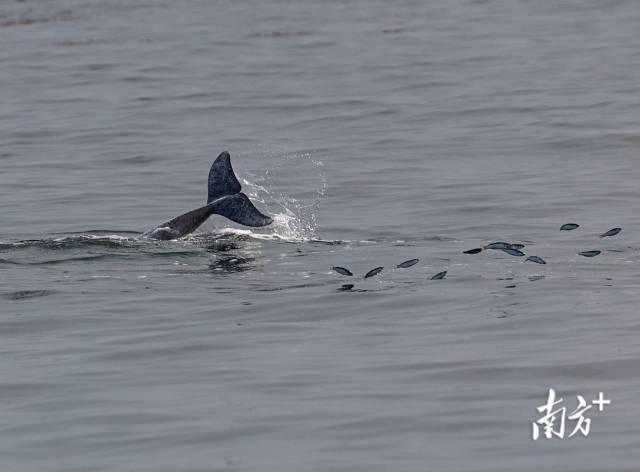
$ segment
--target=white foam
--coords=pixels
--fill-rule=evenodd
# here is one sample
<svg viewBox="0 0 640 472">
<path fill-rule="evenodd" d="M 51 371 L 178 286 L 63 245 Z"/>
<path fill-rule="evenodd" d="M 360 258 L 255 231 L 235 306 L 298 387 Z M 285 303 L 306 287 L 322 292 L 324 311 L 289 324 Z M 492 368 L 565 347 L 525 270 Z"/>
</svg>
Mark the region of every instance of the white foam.
<svg viewBox="0 0 640 472">
<path fill-rule="evenodd" d="M 305 242 L 310 240 L 310 238 L 300 235 L 288 228 L 284 231 L 281 229 L 276 228 L 273 233 L 258 233 L 251 230 L 245 229 L 227 227 L 215 231 L 214 233 L 231 234 L 247 236 L 254 239 L 265 240 L 277 240 L 291 242 Z M 275 225 L 277 215 L 273 217 Z"/>
<path fill-rule="evenodd" d="M 97 235 L 93 234 L 83 234 L 75 236 L 67 236 L 53 239 L 52 241 L 57 242 L 64 242 L 68 241 L 81 239 L 90 240 L 101 240 L 122 241 L 126 241 L 133 240 L 132 238 L 125 236 L 114 234 Z"/>
</svg>

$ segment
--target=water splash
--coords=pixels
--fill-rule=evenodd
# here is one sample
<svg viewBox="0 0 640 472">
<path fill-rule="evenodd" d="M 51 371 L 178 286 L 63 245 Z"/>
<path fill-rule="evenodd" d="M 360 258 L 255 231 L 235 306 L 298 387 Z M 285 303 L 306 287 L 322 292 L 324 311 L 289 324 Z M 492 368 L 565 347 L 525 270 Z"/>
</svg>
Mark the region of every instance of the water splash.
<svg viewBox="0 0 640 472">
<path fill-rule="evenodd" d="M 269 233 L 258 233 L 249 231 L 252 237 L 264 239 L 280 239 L 290 241 L 306 241 L 315 239 L 318 225 L 317 214 L 321 200 L 325 197 L 327 185 L 322 162 L 313 159 L 309 153 L 297 154 L 260 153 L 259 158 L 271 161 L 264 172 L 257 174 L 242 171 L 250 178 L 242 179 L 243 189 L 246 194 L 268 212 L 273 217 L 273 224 L 264 229 Z M 286 171 L 281 169 L 286 166 Z"/>
</svg>

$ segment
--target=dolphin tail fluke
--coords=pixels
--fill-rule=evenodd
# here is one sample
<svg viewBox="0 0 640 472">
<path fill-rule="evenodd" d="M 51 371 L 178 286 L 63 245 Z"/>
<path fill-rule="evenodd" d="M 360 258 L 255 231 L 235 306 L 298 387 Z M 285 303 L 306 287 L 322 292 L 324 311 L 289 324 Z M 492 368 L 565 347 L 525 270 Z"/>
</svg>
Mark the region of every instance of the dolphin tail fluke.
<svg viewBox="0 0 640 472">
<path fill-rule="evenodd" d="M 230 162 L 230 154 L 225 151 L 218 156 L 212 165 L 209 173 L 208 184 L 208 194 L 207 203 L 213 206 L 213 213 L 218 214 L 242 225 L 256 227 L 268 225 L 272 223 L 272 219 L 258 211 L 246 195 L 241 193 L 241 185 L 235 175 Z"/>
<path fill-rule="evenodd" d="M 225 217 L 235 222 L 246 226 L 255 227 L 267 226 L 273 222 L 272 218 L 261 213 L 256 208 L 244 193 L 238 193 L 225 198 L 221 198 L 220 201 L 214 204 L 215 208 L 214 213 Z"/>
<path fill-rule="evenodd" d="M 143 233 L 143 236 L 154 239 L 167 240 L 182 237 L 194 231 L 199 227 L 213 214 L 218 214 L 240 224 L 253 227 L 265 226 L 271 224 L 273 220 L 260 212 L 256 208 L 245 194 L 241 192 L 241 185 L 235 175 L 231 166 L 229 153 L 225 151 L 220 154 L 213 163 L 209 173 L 207 205 L 201 207 L 179 216 L 153 229 Z"/>
</svg>

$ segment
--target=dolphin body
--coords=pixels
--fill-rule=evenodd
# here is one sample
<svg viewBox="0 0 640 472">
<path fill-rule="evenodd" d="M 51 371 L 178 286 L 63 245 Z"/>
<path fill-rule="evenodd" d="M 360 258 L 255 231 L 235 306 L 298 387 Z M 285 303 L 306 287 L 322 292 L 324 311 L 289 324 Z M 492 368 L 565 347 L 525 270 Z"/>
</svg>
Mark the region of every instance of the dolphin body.
<svg viewBox="0 0 640 472">
<path fill-rule="evenodd" d="M 208 196 L 206 205 L 188 212 L 143 233 L 142 237 L 161 240 L 177 239 L 193 232 L 200 226 L 213 214 L 221 215 L 235 222 L 246 226 L 257 227 L 266 226 L 272 223 L 273 219 L 259 212 L 246 195 L 241 192 L 241 185 L 234 174 L 230 161 L 230 154 L 225 151 L 220 154 L 213 163 L 210 170 L 208 180 Z"/>
</svg>

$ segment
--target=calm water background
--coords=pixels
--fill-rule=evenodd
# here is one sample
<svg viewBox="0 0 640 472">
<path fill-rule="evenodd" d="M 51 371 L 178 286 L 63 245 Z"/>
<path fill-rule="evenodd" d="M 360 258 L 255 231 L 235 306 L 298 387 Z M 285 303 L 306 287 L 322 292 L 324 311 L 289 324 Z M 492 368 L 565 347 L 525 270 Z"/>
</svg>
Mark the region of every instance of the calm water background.
<svg viewBox="0 0 640 472">
<path fill-rule="evenodd" d="M 640 3 L 633 1 L 454 1 L 440 2 L 136 1 L 3 1 L 0 13 L 0 469 L 10 471 L 317 471 L 535 471 L 636 471 L 640 457 L 640 292 L 638 288 L 640 173 Z M 258 206 L 276 217 L 276 225 L 259 232 L 241 231 L 217 216 L 197 235 L 178 242 L 139 241 L 136 234 L 205 202 L 207 171 L 214 157 L 225 148 Z M 602 413 L 593 412 L 590 437 L 532 442 L 531 426 L 550 386 L 557 390 L 571 412 L 581 394 L 589 401 L 602 390 L 613 404 Z M 545 257 L 544 267 L 493 250 L 466 256 L 461 251 L 499 240 L 526 242 L 526 254 Z M 332 265 L 346 266 L 357 274 L 351 280 L 329 270 Z M 616 238 L 599 239 L 597 235 L 617 225 L 624 229 Z M 364 281 L 361 274 L 378 265 L 386 267 L 378 277 Z M 410 269 L 394 269 L 397 263 L 417 256 L 421 262 Z M 590 248 L 604 251 L 592 260 L 576 254 Z M 557 231 L 567 221 L 582 225 L 576 232 Z M 445 281 L 428 280 L 441 269 L 449 271 Z M 337 290 L 346 282 L 356 285 L 352 291 Z"/>
</svg>

